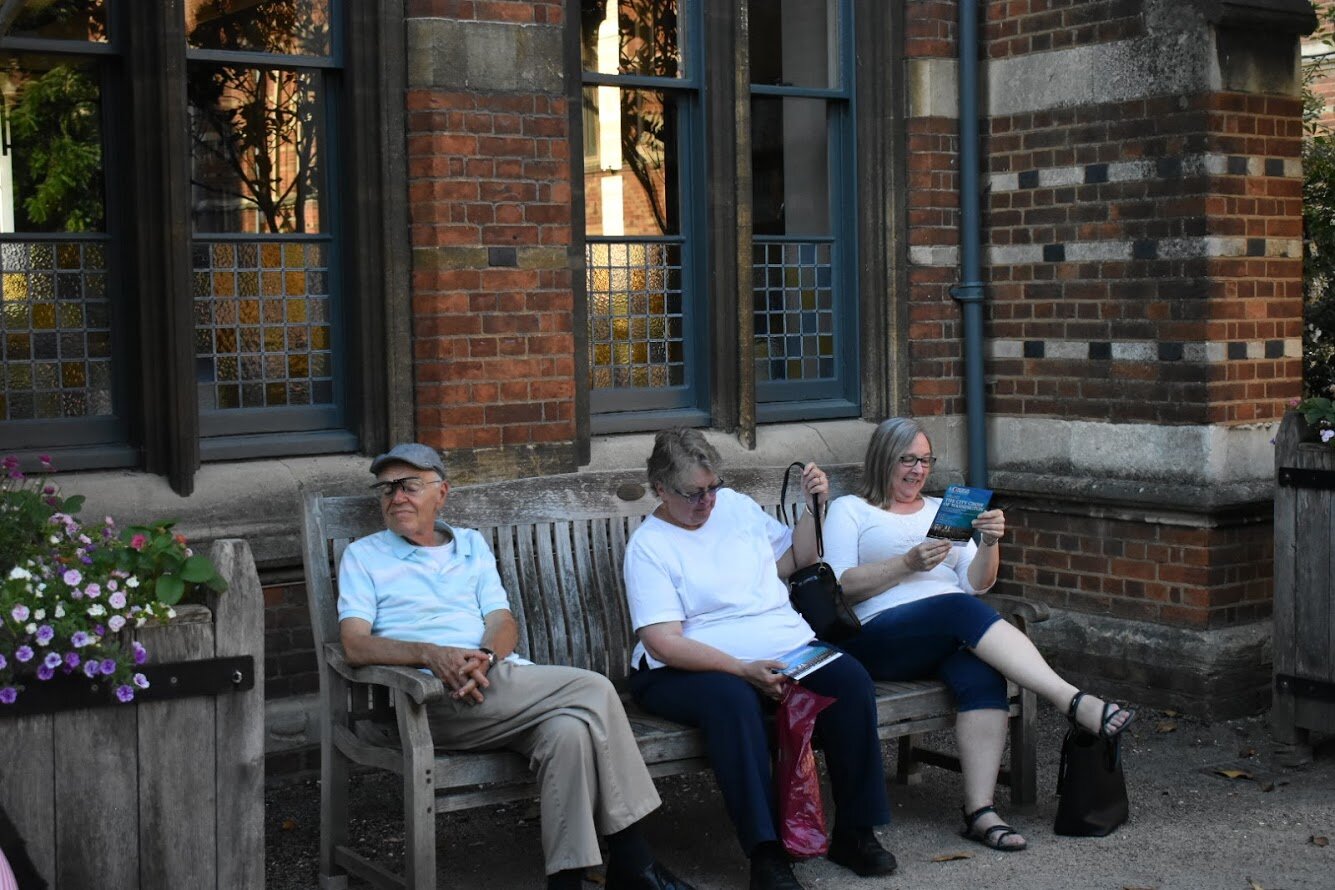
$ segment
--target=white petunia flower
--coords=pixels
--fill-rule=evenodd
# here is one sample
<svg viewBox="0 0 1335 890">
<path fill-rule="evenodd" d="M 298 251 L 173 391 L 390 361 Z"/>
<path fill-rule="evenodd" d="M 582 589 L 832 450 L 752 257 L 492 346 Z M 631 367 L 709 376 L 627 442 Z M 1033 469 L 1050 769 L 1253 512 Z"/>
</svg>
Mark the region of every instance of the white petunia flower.
<svg viewBox="0 0 1335 890">
<path fill-rule="evenodd" d="M 86 613 L 91 617 L 99 617 L 106 613 L 105 607 L 99 603 L 92 604 L 94 605 L 89 606 Z"/>
</svg>

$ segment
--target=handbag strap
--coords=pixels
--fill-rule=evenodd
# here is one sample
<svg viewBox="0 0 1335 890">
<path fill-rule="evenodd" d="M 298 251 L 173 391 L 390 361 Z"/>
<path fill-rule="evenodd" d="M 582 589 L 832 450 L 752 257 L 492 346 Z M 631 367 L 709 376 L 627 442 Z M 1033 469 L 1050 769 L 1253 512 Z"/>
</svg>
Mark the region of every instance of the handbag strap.
<svg viewBox="0 0 1335 890">
<path fill-rule="evenodd" d="M 795 509 L 791 520 L 789 520 L 787 494 L 791 475 L 795 467 L 800 473 L 806 465 L 799 461 L 795 461 L 789 465 L 785 471 L 781 488 L 780 506 L 784 519 L 795 527 L 798 517 Z M 814 507 L 811 511 L 814 523 L 818 559 L 822 559 L 824 555 L 820 505 L 818 496 L 813 496 L 813 503 Z"/>
</svg>

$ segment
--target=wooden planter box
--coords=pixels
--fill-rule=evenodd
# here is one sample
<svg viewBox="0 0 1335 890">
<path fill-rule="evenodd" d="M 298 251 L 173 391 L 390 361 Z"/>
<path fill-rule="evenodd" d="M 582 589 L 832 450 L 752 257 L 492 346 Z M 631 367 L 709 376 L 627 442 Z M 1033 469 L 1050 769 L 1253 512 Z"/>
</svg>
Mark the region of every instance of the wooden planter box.
<svg viewBox="0 0 1335 890">
<path fill-rule="evenodd" d="M 1276 441 L 1275 535 L 1273 637 L 1275 682 L 1272 726 L 1280 740 L 1306 744 L 1309 731 L 1335 732 L 1335 482 L 1335 446 L 1315 441 L 1301 415 L 1290 413 L 1283 420 Z"/>
<path fill-rule="evenodd" d="M 50 888 L 262 888 L 264 884 L 263 815 L 263 599 L 249 546 L 237 539 L 215 542 L 209 554 L 230 588 L 204 606 L 182 606 L 171 625 L 139 629 L 137 637 L 149 651 L 150 665 L 178 661 L 153 683 L 184 688 L 198 683 L 220 665 L 210 660 L 246 656 L 253 660 L 252 672 L 226 691 L 160 700 L 56 710 L 50 713 L 0 717 L 0 803 L 22 841 L 22 850 L 5 849 L 11 861 L 23 853 Z"/>
</svg>

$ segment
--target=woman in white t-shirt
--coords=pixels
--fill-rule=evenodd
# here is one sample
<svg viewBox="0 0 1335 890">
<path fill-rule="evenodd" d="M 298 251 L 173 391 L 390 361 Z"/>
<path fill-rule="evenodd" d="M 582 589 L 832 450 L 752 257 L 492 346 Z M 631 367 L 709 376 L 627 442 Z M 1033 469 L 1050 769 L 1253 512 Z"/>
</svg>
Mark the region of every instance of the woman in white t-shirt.
<svg viewBox="0 0 1335 890">
<path fill-rule="evenodd" d="M 742 494 L 723 487 L 719 455 L 698 430 L 674 429 L 658 433 L 648 465 L 648 480 L 661 503 L 632 536 L 627 546 L 624 569 L 631 619 L 640 640 L 632 656 L 630 688 L 638 704 L 653 713 L 703 729 L 708 756 L 743 850 L 751 860 L 751 890 L 801 890 L 779 841 L 765 716 L 787 683 L 779 657 L 813 640 L 811 628 L 789 604 L 784 578 L 816 560 L 813 523 L 807 516 L 791 531 Z M 879 844 L 872 827 L 889 822 L 872 680 L 856 659 L 839 657 L 801 680 L 803 685 L 838 700 L 817 717 L 815 732 L 825 751 L 837 811 L 829 858 L 862 875 L 890 874 L 895 858 Z M 826 475 L 812 463 L 803 471 L 803 488 L 809 498 L 828 492 Z"/>
<path fill-rule="evenodd" d="M 925 537 L 941 499 L 921 494 L 935 460 L 929 439 L 916 420 L 894 417 L 879 425 L 868 445 L 860 493 L 839 498 L 830 505 L 824 528 L 825 555 L 864 626 L 859 634 L 843 645 L 879 680 L 941 679 L 952 689 L 958 709 L 956 733 L 964 784 L 963 812 L 966 836 L 998 851 L 1024 850 L 1027 841 L 1003 822 L 992 806 L 996 778 L 1007 736 L 1007 678 L 1049 700 L 1082 728 L 1108 738 L 1122 732 L 1135 713 L 1081 692 L 1053 671 L 1026 635 L 1003 620 L 993 608 L 975 597 L 995 584 L 1006 520 L 1001 509 L 985 510 L 972 524 L 982 540 L 961 545 Z"/>
</svg>

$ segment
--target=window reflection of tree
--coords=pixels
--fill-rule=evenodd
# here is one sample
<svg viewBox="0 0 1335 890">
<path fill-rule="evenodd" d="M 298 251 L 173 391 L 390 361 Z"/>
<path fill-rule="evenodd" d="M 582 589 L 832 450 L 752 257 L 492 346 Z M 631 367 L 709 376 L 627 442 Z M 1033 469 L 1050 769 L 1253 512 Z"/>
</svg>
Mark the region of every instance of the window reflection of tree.
<svg viewBox="0 0 1335 890">
<path fill-rule="evenodd" d="M 8 34 L 19 36 L 40 36 L 44 38 L 102 42 L 107 41 L 106 18 L 103 0 L 29 0 L 17 14 Z"/>
<path fill-rule="evenodd" d="M 195 161 L 192 179 L 195 188 L 257 211 L 266 231 L 273 233 L 317 231 L 319 222 L 307 204 L 318 197 L 316 185 L 318 100 L 314 75 L 292 70 L 218 65 L 192 65 L 186 78 Z M 224 0 L 214 0 L 199 9 L 199 23 L 189 34 L 190 45 L 288 54 L 300 49 L 299 45 L 327 45 L 327 26 L 310 20 L 307 0 L 276 0 L 235 8 Z M 211 225 L 216 230 L 259 228 L 229 219 L 230 225 Z"/>
<path fill-rule="evenodd" d="M 677 105 L 668 94 L 654 90 L 620 89 L 622 162 L 629 168 L 647 196 L 658 232 L 669 233 L 677 215 Z M 618 5 L 619 73 L 670 78 L 678 78 L 680 63 L 678 0 L 620 0 Z M 581 24 L 584 65 L 588 70 L 596 70 L 597 31 L 606 14 L 608 0 L 582 0 Z M 587 91 L 585 101 L 591 101 L 593 92 Z"/>
<path fill-rule="evenodd" d="M 14 208 L 16 230 L 46 232 L 100 231 L 104 220 L 100 100 L 100 90 L 93 76 L 73 64 L 57 64 L 42 72 L 22 65 L 18 58 L 11 57 L 9 67 L 0 77 L 5 93 L 14 97 L 5 99 L 5 115 L 8 133 L 5 150 L 12 157 L 15 197 L 22 196 Z"/>
</svg>

